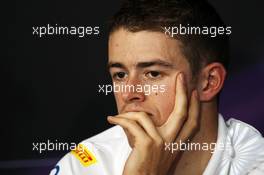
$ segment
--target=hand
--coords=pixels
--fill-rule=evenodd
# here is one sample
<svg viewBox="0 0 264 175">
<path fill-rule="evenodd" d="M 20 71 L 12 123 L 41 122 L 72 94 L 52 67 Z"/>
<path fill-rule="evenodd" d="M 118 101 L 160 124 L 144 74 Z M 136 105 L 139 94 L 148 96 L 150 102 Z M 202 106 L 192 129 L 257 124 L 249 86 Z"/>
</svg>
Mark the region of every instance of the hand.
<svg viewBox="0 0 264 175">
<path fill-rule="evenodd" d="M 130 112 L 117 115 L 115 117 L 109 116 L 108 119 L 109 123 L 120 125 L 125 130 L 129 143 L 132 148 L 132 150 L 127 160 L 124 168 L 123 175 L 165 175 L 168 173 L 173 162 L 178 155 L 180 151 L 175 151 L 173 154 L 169 151 L 164 149 L 165 147 L 165 143 L 174 143 L 185 142 L 193 136 L 198 126 L 198 120 L 200 109 L 200 104 L 198 98 L 197 92 L 195 89 L 192 93 L 188 107 L 188 99 L 183 75 L 181 72 L 176 78 L 176 85 L 175 92 L 176 90 L 174 108 L 166 122 L 161 127 L 156 127 L 148 115 L 143 112 Z"/>
</svg>

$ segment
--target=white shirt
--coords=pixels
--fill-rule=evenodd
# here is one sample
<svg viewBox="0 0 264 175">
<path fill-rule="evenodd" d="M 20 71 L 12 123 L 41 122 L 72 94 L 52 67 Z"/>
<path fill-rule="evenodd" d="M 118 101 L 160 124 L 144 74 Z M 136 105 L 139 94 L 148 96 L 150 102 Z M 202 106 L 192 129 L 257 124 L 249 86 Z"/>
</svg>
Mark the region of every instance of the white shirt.
<svg viewBox="0 0 264 175">
<path fill-rule="evenodd" d="M 204 175 L 244 175 L 248 174 L 253 175 L 264 175 L 264 139 L 256 129 L 246 123 L 233 119 L 229 119 L 226 123 L 223 118 L 219 113 L 218 132 L 218 136 L 215 150 L 203 174 Z M 126 161 L 131 151 L 131 149 L 128 143 L 127 138 L 123 130 L 120 126 L 115 126 L 99 134 L 85 140 L 81 144 L 79 151 L 72 151 L 64 156 L 58 163 L 55 168 L 51 171 L 50 175 L 122 175 L 123 169 Z"/>
</svg>

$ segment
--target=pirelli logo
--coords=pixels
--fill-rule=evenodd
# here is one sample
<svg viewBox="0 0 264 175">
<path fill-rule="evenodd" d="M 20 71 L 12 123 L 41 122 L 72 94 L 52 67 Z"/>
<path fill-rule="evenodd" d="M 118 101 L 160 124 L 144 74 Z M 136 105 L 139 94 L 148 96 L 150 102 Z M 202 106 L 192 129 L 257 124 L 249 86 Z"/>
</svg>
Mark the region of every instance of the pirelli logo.
<svg viewBox="0 0 264 175">
<path fill-rule="evenodd" d="M 79 160 L 82 165 L 86 167 L 91 165 L 97 162 L 96 158 L 93 155 L 84 145 L 80 144 L 75 148 L 77 149 L 72 150 L 71 153 Z"/>
</svg>

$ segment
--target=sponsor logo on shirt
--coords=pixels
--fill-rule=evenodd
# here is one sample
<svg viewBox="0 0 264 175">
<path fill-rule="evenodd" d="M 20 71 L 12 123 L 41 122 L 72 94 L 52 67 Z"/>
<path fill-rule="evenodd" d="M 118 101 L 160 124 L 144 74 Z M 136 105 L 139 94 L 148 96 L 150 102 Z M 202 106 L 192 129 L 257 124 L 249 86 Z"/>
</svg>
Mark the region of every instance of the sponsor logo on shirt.
<svg viewBox="0 0 264 175">
<path fill-rule="evenodd" d="M 80 144 L 75 148 L 77 149 L 72 150 L 71 153 L 79 160 L 82 165 L 86 167 L 91 165 L 97 162 L 97 161 L 95 157 L 84 145 Z"/>
</svg>

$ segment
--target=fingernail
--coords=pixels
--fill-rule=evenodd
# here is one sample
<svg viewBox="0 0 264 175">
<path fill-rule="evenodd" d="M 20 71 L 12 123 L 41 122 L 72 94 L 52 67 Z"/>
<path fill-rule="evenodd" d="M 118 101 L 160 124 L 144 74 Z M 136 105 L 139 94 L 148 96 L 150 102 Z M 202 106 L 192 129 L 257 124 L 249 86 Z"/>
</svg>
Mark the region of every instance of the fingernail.
<svg viewBox="0 0 264 175">
<path fill-rule="evenodd" d="M 113 124 L 114 120 L 113 122 L 113 117 L 112 116 L 108 116 L 107 119 L 108 122 L 112 124 Z"/>
<path fill-rule="evenodd" d="M 184 77 L 183 73 L 179 73 L 181 74 L 179 76 L 181 77 L 179 77 L 181 82 L 184 82 Z"/>
<path fill-rule="evenodd" d="M 196 99 L 197 97 L 198 99 L 198 91 L 197 90 L 193 90 L 195 91 L 193 92 Z"/>
<path fill-rule="evenodd" d="M 107 116 L 107 120 L 111 120 L 112 122 L 113 116 Z"/>
</svg>

